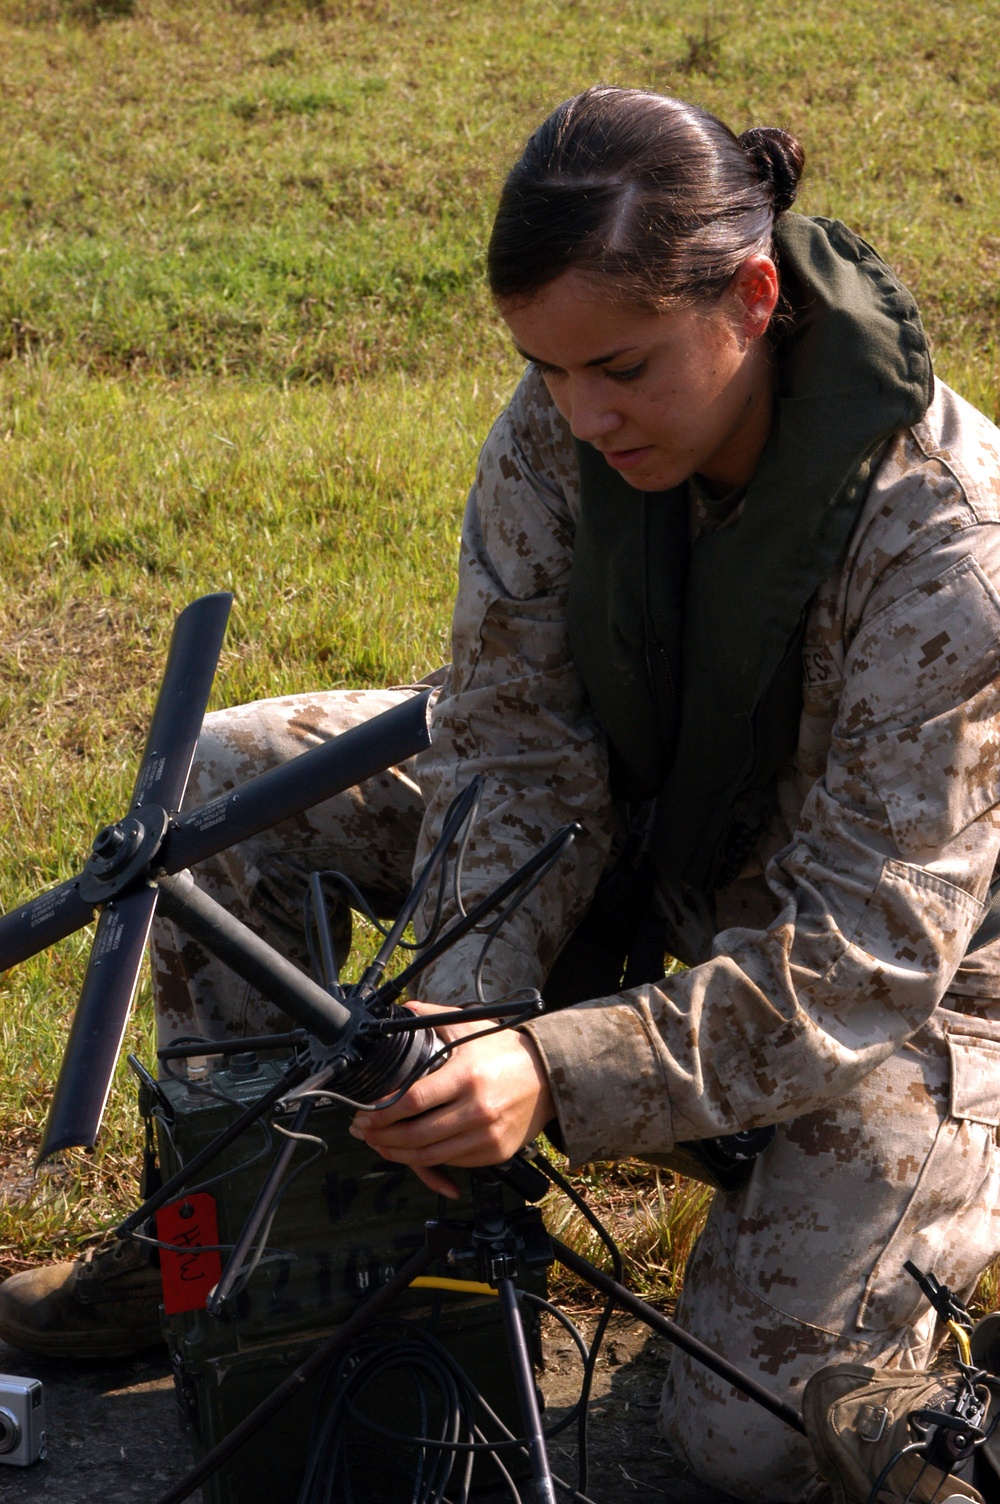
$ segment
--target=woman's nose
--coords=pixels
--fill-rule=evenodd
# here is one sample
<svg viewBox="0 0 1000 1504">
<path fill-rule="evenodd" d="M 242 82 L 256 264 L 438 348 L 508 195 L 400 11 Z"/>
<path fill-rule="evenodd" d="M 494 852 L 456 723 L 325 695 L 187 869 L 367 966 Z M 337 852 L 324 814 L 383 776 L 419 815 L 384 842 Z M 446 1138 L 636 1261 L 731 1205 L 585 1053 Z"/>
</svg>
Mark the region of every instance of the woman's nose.
<svg viewBox="0 0 1000 1504">
<path fill-rule="evenodd" d="M 570 411 L 565 414 L 573 434 L 579 440 L 593 443 L 614 432 L 621 426 L 622 419 L 604 393 L 587 383 L 578 385 L 570 394 Z"/>
</svg>

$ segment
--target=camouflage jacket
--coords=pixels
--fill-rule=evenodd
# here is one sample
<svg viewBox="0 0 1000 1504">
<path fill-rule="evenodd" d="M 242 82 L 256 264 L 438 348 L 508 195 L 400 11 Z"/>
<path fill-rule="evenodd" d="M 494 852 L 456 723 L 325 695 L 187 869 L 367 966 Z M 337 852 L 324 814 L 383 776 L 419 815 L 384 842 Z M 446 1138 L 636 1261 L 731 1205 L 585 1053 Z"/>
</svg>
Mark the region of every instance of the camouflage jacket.
<svg viewBox="0 0 1000 1504">
<path fill-rule="evenodd" d="M 1000 942 L 962 961 L 1000 851 L 1000 433 L 940 382 L 923 421 L 893 439 L 874 476 L 841 570 L 821 586 L 810 609 L 803 647 L 804 699 L 797 754 L 779 780 L 779 815 L 738 879 L 718 894 L 718 928 L 707 961 L 657 983 L 573 1007 L 529 1026 L 546 1063 L 567 1150 L 575 1162 L 596 1156 L 665 1154 L 674 1143 L 799 1116 L 849 1089 L 915 1032 L 949 991 L 951 1008 L 979 1008 L 1000 997 Z M 590 709 L 569 652 L 565 610 L 579 492 L 572 440 L 538 376 L 530 369 L 485 444 L 464 520 L 450 678 L 433 711 L 433 740 L 417 769 L 428 806 L 418 858 L 426 852 L 452 796 L 477 771 L 486 777 L 484 797 L 465 865 L 465 901 L 487 892 L 563 823 L 579 818 L 587 832 L 492 944 L 482 970 L 487 996 L 543 982 L 554 957 L 584 912 L 610 848 L 613 827 L 604 736 Z M 481 940 L 470 937 L 424 976 L 420 995 L 436 1001 L 467 999 Z"/>
</svg>

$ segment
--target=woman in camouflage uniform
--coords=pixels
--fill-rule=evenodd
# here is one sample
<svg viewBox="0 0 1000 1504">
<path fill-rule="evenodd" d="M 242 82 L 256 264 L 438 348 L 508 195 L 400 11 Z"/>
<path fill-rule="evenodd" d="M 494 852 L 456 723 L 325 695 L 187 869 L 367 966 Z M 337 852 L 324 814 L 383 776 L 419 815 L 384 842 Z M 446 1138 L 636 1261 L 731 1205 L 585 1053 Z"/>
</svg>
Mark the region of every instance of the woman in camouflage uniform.
<svg viewBox="0 0 1000 1504">
<path fill-rule="evenodd" d="M 627 1154 L 669 1164 L 676 1145 L 775 1122 L 779 1133 L 741 1190 L 718 1196 L 686 1277 L 682 1324 L 796 1403 L 811 1371 L 840 1358 L 905 1369 L 925 1365 L 936 1343 L 933 1315 L 902 1267 L 908 1258 L 965 1292 L 997 1251 L 1000 946 L 967 953 L 997 861 L 1000 742 L 1000 435 L 933 376 L 916 308 L 889 268 L 842 225 L 790 215 L 803 159 L 793 137 L 762 129 L 737 138 L 712 115 L 654 94 L 598 88 L 564 104 L 533 136 L 504 189 L 490 250 L 490 285 L 529 370 L 485 443 L 465 517 L 451 665 L 435 701 L 428 754 L 215 861 L 200 880 L 294 956 L 302 956 L 298 898 L 309 869 L 338 866 L 390 908 L 433 841 L 454 792 L 479 773 L 485 788 L 466 864 L 466 900 L 486 892 L 568 819 L 586 833 L 491 947 L 484 981 L 489 994 L 550 983 L 579 1001 L 515 1033 L 474 1040 L 387 1112 L 357 1117 L 353 1132 L 447 1191 L 441 1166 L 497 1163 L 548 1124 L 574 1163 Z M 801 1500 L 816 1484 L 807 1443 L 676 1354 L 664 1395 L 664 1434 L 699 1476 L 747 1499 Z M 240 708 L 208 718 L 188 798 L 193 803 L 382 709 L 405 691 L 326 693 Z M 164 1032 L 260 1031 L 275 1015 L 163 925 L 156 946 L 157 1003 Z M 645 910 L 624 984 L 598 891 L 640 810 Z M 423 1007 L 468 999 L 479 941 L 470 936 L 421 979 Z M 635 956 L 651 934 L 691 968 L 664 978 Z"/>
<path fill-rule="evenodd" d="M 718 1196 L 687 1276 L 679 1318 L 687 1328 L 798 1404 L 806 1377 L 832 1359 L 920 1368 L 935 1347 L 934 1316 L 902 1265 L 909 1259 L 966 1293 L 1000 1247 L 997 1201 L 1000 1045 L 998 946 L 967 955 L 1000 848 L 1000 435 L 933 376 L 913 301 L 876 255 L 841 225 L 788 215 L 802 159 L 796 143 L 776 131 L 736 139 L 709 116 L 655 96 L 596 89 L 562 107 L 538 130 L 505 187 L 490 250 L 491 288 L 530 370 L 485 445 L 465 520 L 451 676 L 434 709 L 434 744 L 418 769 L 431 835 L 456 788 L 476 770 L 491 780 L 475 845 L 488 883 L 566 819 L 580 818 L 589 833 L 575 860 L 513 924 L 491 980 L 495 989 L 544 981 L 555 952 L 580 918 L 610 846 L 612 793 L 657 800 L 646 849 L 669 950 L 692 969 L 553 1013 L 519 1032 L 468 1045 L 396 1107 L 355 1124 L 372 1146 L 421 1170 L 501 1159 L 553 1119 L 572 1162 L 629 1153 L 667 1162 L 673 1145 L 773 1122 L 780 1132 L 741 1191 Z M 663 1402 L 665 1435 L 699 1476 L 747 1499 L 798 1499 L 814 1486 L 809 1448 L 700 1367 L 675 1354 Z M 422 990 L 437 1003 L 468 995 L 468 954 L 444 960 Z M 682 596 L 680 641 L 670 644 L 669 596 Z M 656 656 L 670 660 L 666 686 L 657 682 Z M 677 552 L 687 553 L 682 584 L 671 570 Z"/>
</svg>

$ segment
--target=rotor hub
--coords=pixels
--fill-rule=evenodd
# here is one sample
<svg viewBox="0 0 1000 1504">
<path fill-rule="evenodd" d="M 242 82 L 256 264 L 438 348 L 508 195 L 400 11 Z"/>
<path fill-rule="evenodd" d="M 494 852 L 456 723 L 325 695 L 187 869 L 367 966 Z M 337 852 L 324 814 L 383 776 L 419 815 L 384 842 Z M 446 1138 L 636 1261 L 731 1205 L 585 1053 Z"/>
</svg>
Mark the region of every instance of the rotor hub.
<svg viewBox="0 0 1000 1504">
<path fill-rule="evenodd" d="M 139 847 L 146 832 L 143 822 L 131 816 L 124 820 L 105 827 L 96 835 L 92 846 L 91 863 L 96 874 L 99 868 L 108 878 L 121 870 Z"/>
<path fill-rule="evenodd" d="M 148 877 L 152 861 L 162 844 L 169 825 L 169 815 L 159 805 L 143 805 L 141 818 L 133 814 L 100 830 L 93 842 L 90 858 L 79 879 L 79 892 L 84 901 L 97 905 L 117 896 L 144 877 Z"/>
</svg>

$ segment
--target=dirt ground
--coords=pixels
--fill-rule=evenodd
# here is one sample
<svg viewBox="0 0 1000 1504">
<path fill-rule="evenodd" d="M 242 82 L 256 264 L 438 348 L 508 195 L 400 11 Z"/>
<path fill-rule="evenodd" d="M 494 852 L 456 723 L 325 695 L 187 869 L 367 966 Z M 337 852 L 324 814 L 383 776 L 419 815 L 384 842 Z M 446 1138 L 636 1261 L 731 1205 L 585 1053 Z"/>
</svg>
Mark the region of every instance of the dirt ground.
<svg viewBox="0 0 1000 1504">
<path fill-rule="evenodd" d="M 132 1360 L 103 1363 L 69 1363 L 31 1358 L 0 1341 L 0 1372 L 39 1378 L 45 1387 L 48 1452 L 46 1460 L 25 1468 L 11 1466 L 0 1470 L 0 1496 L 5 1504 L 139 1504 L 150 1504 L 192 1465 L 188 1444 L 180 1429 L 165 1348 Z M 194 1504 L 201 1504 L 200 1492 L 192 1496 Z"/>
<path fill-rule="evenodd" d="M 166 1355 L 155 1351 L 139 1359 L 115 1363 L 69 1364 L 31 1359 L 0 1342 L 0 1371 L 36 1377 L 45 1385 L 49 1447 L 47 1460 L 25 1469 L 11 1467 L 0 1470 L 0 1496 L 8 1504 L 152 1504 L 191 1466 L 191 1456 L 177 1416 Z M 614 1317 L 598 1366 L 590 1410 L 590 1478 L 586 1495 L 598 1504 L 664 1499 L 676 1504 L 730 1504 L 726 1497 L 686 1477 L 655 1430 L 659 1393 L 670 1348 L 626 1315 Z M 546 1369 L 540 1379 L 548 1421 L 555 1420 L 576 1397 L 581 1369 L 569 1337 L 553 1324 L 545 1337 Z M 575 1480 L 575 1449 L 561 1438 L 550 1447 L 554 1473 Z M 478 1493 L 477 1504 L 511 1504 L 508 1492 Z M 520 1486 L 525 1504 L 533 1497 L 530 1484 Z M 269 1504 L 268 1500 L 240 1500 L 238 1504 Z M 201 1504 L 201 1491 L 190 1496 L 194 1504 Z M 592 1322 L 585 1316 L 579 1321 L 586 1331 Z"/>
</svg>

